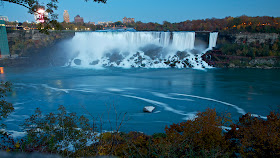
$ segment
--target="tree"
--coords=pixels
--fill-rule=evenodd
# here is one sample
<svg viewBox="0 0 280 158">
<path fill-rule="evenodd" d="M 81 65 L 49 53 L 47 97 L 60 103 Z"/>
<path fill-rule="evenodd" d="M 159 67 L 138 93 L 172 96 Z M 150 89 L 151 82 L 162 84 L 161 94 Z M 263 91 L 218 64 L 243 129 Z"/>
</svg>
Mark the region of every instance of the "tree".
<svg viewBox="0 0 280 158">
<path fill-rule="evenodd" d="M 57 19 L 58 14 L 55 14 L 54 10 L 57 10 L 58 6 L 57 7 L 58 0 L 48 0 L 48 3 L 45 5 L 39 2 L 39 0 L 0 0 L 2 2 L 12 3 L 18 5 L 22 6 L 28 9 L 28 13 L 33 14 L 38 13 L 39 8 L 40 9 L 43 9 L 48 13 L 49 17 L 44 17 L 45 21 L 44 23 L 40 23 L 38 26 L 39 31 L 48 34 L 48 30 L 53 28 L 58 29 L 58 30 L 62 28 L 61 26 L 56 19 Z M 106 0 L 92 0 L 93 2 L 104 3 L 104 4 L 108 1 Z M 87 2 L 91 0 L 89 0 L 83 0 Z"/>
<path fill-rule="evenodd" d="M 0 100 L 1 98 L 0 103 L 0 122 L 3 118 L 7 118 L 10 113 L 14 111 L 13 105 L 12 104 L 7 102 L 4 97 L 6 96 L 7 92 L 10 92 L 11 90 L 11 83 L 9 82 L 1 82 L 0 85 Z M 0 123 L 0 127 L 2 127 L 5 125 L 1 124 Z"/>
</svg>

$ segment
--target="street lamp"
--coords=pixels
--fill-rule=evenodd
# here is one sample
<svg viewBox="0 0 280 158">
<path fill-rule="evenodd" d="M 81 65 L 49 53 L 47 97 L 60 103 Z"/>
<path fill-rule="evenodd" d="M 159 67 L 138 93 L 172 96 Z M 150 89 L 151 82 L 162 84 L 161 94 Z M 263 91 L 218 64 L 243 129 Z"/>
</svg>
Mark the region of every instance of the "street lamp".
<svg viewBox="0 0 280 158">
<path fill-rule="evenodd" d="M 44 18 L 47 16 L 47 12 L 42 8 L 39 8 L 35 13 L 34 15 L 35 17 L 36 22 L 39 23 L 44 23 L 45 22 Z"/>
</svg>

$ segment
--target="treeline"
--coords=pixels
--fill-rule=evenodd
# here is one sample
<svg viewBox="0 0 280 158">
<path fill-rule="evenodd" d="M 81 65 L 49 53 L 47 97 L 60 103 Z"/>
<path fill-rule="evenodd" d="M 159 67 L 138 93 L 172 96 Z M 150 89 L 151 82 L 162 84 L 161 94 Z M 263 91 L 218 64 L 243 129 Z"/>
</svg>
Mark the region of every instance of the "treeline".
<svg viewBox="0 0 280 158">
<path fill-rule="evenodd" d="M 81 24 L 69 23 L 62 22 L 61 24 L 54 29 L 67 30 L 85 30 L 90 31 L 101 30 L 112 27 L 127 27 L 136 29 L 138 31 L 216 31 L 228 33 L 246 32 L 257 33 L 280 33 L 280 17 L 272 17 L 266 16 L 258 17 L 260 16 L 255 17 L 251 17 L 245 15 L 238 17 L 226 17 L 222 19 L 210 18 L 212 19 L 191 20 L 187 20 L 183 22 L 176 23 L 172 23 L 165 21 L 161 24 L 152 22 L 146 23 L 139 21 L 135 23 L 123 23 L 119 21 L 105 25 L 96 25 L 88 23 Z M 25 23 L 21 23 L 22 26 L 36 28 L 37 24 L 24 22 Z M 8 22 L 8 24 L 12 24 L 16 22 Z"/>
<path fill-rule="evenodd" d="M 152 22 L 146 23 L 139 21 L 135 23 L 123 23 L 119 21 L 106 25 L 94 25 L 87 23 L 81 24 L 67 23 L 62 23 L 62 30 L 67 28 L 71 30 L 84 30 L 89 29 L 93 31 L 96 30 L 102 30 L 107 28 L 116 27 L 124 27 L 133 28 L 138 31 L 215 31 L 229 33 L 245 32 L 258 33 L 280 33 L 280 17 L 275 18 L 267 16 L 259 17 L 251 17 L 243 15 L 239 17 L 228 17 L 221 19 L 211 18 L 213 19 L 192 20 L 188 20 L 183 22 L 177 23 L 172 23 L 165 21 L 161 24 Z"/>
<path fill-rule="evenodd" d="M 165 21 L 161 24 L 155 23 L 148 23 L 136 22 L 135 26 L 137 31 L 215 31 L 233 33 L 241 32 L 264 33 L 280 33 L 280 17 L 275 18 L 273 17 L 266 16 L 260 17 L 251 17 L 243 15 L 244 16 L 236 17 L 228 17 L 221 19 L 211 18 L 213 19 L 192 20 L 188 20 L 183 22 L 177 23 L 172 23 Z"/>
</svg>

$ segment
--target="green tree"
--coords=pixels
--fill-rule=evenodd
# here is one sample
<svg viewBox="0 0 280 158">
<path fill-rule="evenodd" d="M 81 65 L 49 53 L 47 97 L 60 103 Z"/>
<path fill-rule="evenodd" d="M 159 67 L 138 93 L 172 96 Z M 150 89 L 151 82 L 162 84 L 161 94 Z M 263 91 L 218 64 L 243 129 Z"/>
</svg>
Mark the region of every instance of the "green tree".
<svg viewBox="0 0 280 158">
<path fill-rule="evenodd" d="M 14 111 L 13 105 L 12 104 L 7 102 L 5 99 L 6 96 L 8 92 L 11 92 L 11 83 L 9 82 L 1 82 L 0 85 L 0 100 L 1 98 L 0 103 L 0 120 L 1 122 L 3 118 L 7 118 L 10 113 Z M 4 126 L 4 125 L 2 122 L 0 125 L 0 128 L 3 128 Z"/>
</svg>

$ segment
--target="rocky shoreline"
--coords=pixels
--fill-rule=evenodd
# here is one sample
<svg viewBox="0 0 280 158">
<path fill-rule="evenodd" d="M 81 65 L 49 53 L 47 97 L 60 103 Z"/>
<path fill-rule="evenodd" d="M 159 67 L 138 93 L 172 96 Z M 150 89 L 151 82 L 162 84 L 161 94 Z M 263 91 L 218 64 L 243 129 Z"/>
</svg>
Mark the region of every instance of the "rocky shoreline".
<svg viewBox="0 0 280 158">
<path fill-rule="evenodd" d="M 218 50 L 213 50 L 215 51 L 210 51 L 204 54 L 202 57 L 205 62 L 214 67 L 221 68 L 244 68 L 263 69 L 280 69 L 280 58 L 278 57 L 273 56 L 271 57 L 258 57 L 254 58 L 241 56 L 230 55 L 226 55 L 222 53 L 222 52 Z"/>
</svg>

